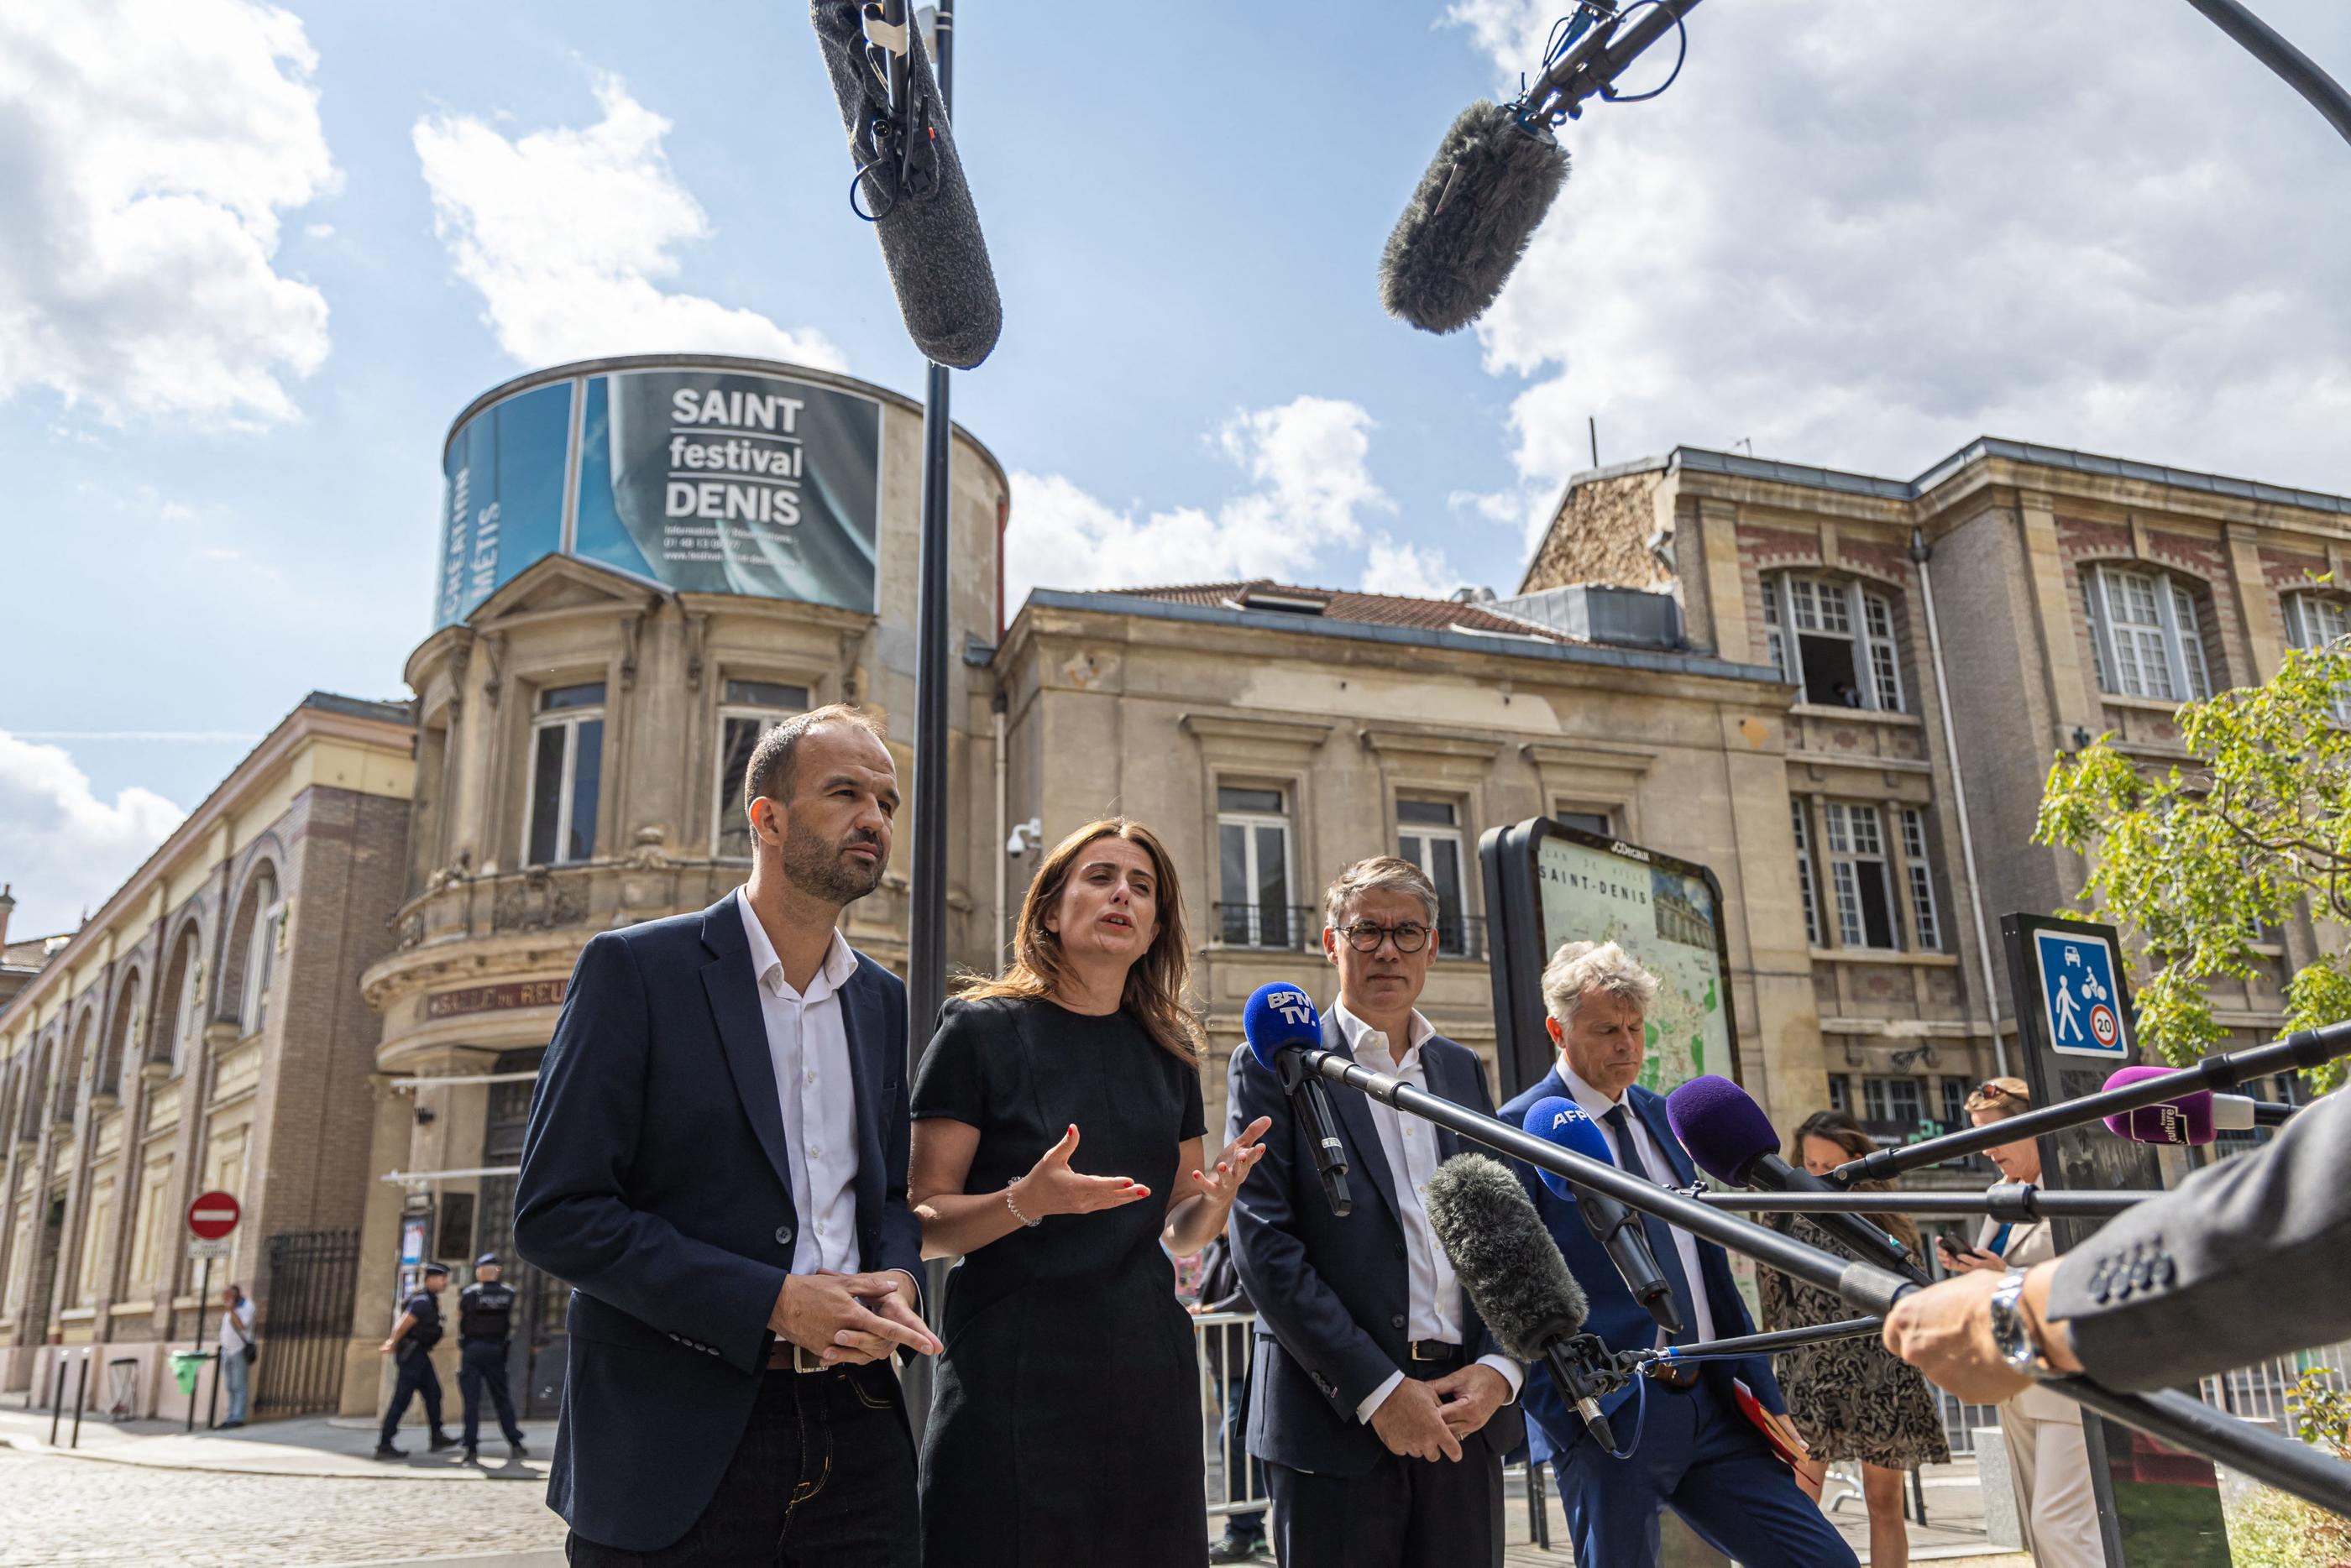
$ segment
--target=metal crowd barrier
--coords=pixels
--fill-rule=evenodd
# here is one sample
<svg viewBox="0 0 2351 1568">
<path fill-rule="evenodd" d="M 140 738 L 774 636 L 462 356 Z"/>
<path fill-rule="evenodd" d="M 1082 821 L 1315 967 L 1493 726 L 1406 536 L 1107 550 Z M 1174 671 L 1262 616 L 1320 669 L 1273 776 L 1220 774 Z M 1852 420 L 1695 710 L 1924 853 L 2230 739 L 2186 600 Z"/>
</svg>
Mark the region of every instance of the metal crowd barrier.
<svg viewBox="0 0 2351 1568">
<path fill-rule="evenodd" d="M 1247 1379 L 1253 1353 L 1255 1314 L 1203 1313 L 1194 1317 L 1196 1374 L 1201 1401 L 1207 1515 L 1213 1520 L 1267 1508 L 1258 1467 L 1248 1462 L 1243 1438 L 1246 1416 Z"/>
</svg>

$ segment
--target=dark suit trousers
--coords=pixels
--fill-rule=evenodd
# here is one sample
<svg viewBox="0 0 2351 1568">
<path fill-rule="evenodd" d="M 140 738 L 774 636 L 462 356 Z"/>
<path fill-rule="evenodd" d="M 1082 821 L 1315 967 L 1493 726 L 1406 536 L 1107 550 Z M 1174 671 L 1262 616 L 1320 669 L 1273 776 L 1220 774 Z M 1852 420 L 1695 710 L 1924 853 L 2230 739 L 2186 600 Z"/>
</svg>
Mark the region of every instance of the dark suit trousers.
<svg viewBox="0 0 2351 1568">
<path fill-rule="evenodd" d="M 682 1539 L 659 1552 L 635 1552 L 607 1547 L 571 1533 L 566 1552 L 576 1568 L 919 1568 L 920 1548 L 915 1455 L 893 1374 L 885 1363 L 807 1375 L 781 1370 L 765 1372 L 750 1422 L 712 1500 Z"/>
<path fill-rule="evenodd" d="M 1301 1470 L 1269 1461 L 1264 1466 L 1273 1508 L 1271 1539 L 1282 1568 L 1500 1568 L 1503 1549 L 1501 1460 L 1480 1431 L 1462 1442 L 1462 1460 L 1419 1460 L 1382 1450 L 1371 1471 L 1355 1479 Z M 1459 1364 L 1452 1363 L 1425 1375 L 1432 1378 Z"/>
<path fill-rule="evenodd" d="M 1654 1568 L 1661 1554 L 1660 1512 L 1670 1506 L 1709 1546 L 1746 1568 L 1855 1568 L 1855 1554 L 1747 1420 L 1703 1382 L 1685 1393 L 1648 1386 L 1639 1446 L 1625 1461 L 1614 1459 L 1588 1437 L 1581 1438 L 1552 1461 L 1577 1562 L 1609 1568 Z M 1632 1428 L 1635 1414 L 1628 1403 L 1611 1418 L 1621 1441 Z"/>
</svg>

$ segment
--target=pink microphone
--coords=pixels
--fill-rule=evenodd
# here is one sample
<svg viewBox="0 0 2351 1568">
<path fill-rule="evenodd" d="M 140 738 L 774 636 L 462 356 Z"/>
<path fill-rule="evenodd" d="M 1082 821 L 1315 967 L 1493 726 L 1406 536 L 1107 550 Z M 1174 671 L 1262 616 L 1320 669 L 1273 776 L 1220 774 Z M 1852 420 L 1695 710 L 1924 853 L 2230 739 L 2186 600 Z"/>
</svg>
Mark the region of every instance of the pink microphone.
<svg viewBox="0 0 2351 1568">
<path fill-rule="evenodd" d="M 2246 1130 L 2255 1126 L 2255 1102 L 2245 1096 L 2215 1093 L 2199 1087 L 2169 1100 L 2104 1118 L 2106 1127 L 2116 1136 L 2142 1144 L 2201 1146 L 2210 1144 L 2220 1130 Z M 2105 1080 L 2105 1089 L 2115 1090 L 2150 1079 L 2175 1075 L 2176 1069 L 2152 1065 L 2133 1065 L 2119 1069 Z"/>
</svg>

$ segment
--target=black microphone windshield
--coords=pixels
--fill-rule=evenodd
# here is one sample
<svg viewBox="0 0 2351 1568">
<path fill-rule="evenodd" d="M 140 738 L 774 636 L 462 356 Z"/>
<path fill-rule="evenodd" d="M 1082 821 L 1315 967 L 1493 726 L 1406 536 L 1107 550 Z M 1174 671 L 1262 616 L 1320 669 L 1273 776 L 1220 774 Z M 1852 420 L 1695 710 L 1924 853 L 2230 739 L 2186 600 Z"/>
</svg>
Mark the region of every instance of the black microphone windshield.
<svg viewBox="0 0 2351 1568">
<path fill-rule="evenodd" d="M 1381 303 L 1390 314 L 1431 333 L 1450 333 L 1473 322 L 1498 296 L 1568 176 L 1569 156 L 1547 127 L 1524 125 L 1510 109 L 1480 99 L 1464 111 L 1453 124 L 1386 244 L 1380 264 Z"/>
<path fill-rule="evenodd" d="M 1516 1178 L 1502 1164 L 1481 1155 L 1461 1154 L 1441 1164 L 1424 1192 L 1427 1216 L 1465 1291 L 1504 1352 L 1520 1362 L 1540 1362 L 1552 1343 L 1579 1332 L 1589 1313 L 1589 1303 Z"/>
<path fill-rule="evenodd" d="M 879 217 L 873 224 L 904 322 L 914 345 L 933 362 L 966 370 L 982 363 L 998 340 L 1002 320 L 1001 302 L 973 202 L 918 27 L 906 27 L 911 106 L 899 119 L 915 143 L 902 182 L 896 152 L 877 146 L 872 130 L 891 113 L 884 85 L 869 66 L 858 0 L 811 0 L 810 16 L 841 110 L 854 165 L 868 171 L 855 182 L 862 211 Z"/>
</svg>

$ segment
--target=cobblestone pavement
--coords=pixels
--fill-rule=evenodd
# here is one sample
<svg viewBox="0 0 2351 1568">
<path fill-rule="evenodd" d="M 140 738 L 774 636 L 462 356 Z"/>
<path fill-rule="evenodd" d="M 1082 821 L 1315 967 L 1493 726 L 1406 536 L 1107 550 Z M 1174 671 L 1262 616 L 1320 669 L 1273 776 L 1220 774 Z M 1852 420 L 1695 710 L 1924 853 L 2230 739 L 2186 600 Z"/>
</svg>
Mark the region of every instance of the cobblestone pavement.
<svg viewBox="0 0 2351 1568">
<path fill-rule="evenodd" d="M 564 1525 L 545 1507 L 543 1481 L 424 1486 L 370 1481 L 195 1473 L 34 1455 L 0 1448 L 0 1568 L 104 1564 L 108 1568 L 250 1568 L 256 1563 L 287 1565 L 402 1560 L 431 1554 L 538 1549 L 561 1545 Z"/>
</svg>

